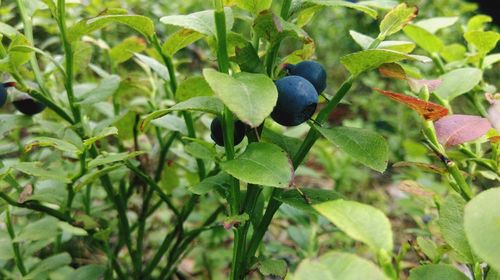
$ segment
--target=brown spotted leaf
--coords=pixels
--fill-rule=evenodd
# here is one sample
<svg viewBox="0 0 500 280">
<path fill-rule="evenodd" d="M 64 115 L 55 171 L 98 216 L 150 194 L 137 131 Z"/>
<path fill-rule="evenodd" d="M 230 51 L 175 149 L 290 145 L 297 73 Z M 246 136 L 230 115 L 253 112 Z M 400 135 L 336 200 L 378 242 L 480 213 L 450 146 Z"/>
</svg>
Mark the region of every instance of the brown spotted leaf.
<svg viewBox="0 0 500 280">
<path fill-rule="evenodd" d="M 444 107 L 440 105 L 413 97 L 406 95 L 389 91 L 382 90 L 377 88 L 373 88 L 378 92 L 392 99 L 409 107 L 413 110 L 417 112 L 425 118 L 426 120 L 435 121 L 447 115 L 449 111 Z"/>
</svg>

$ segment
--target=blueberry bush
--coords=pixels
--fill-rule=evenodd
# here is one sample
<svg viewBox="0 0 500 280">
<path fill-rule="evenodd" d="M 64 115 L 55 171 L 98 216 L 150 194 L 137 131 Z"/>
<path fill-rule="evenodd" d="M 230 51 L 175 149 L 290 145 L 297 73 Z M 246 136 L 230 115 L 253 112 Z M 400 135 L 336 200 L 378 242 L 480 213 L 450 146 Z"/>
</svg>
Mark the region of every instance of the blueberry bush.
<svg viewBox="0 0 500 280">
<path fill-rule="evenodd" d="M 96 0 L 0 0 L 0 136 L 0 279 L 432 279 L 500 280 L 500 116 L 498 27 L 493 24 L 493 18 L 479 13 L 475 4 L 463 1 L 439 1 L 224 0 L 202 1 Z"/>
</svg>

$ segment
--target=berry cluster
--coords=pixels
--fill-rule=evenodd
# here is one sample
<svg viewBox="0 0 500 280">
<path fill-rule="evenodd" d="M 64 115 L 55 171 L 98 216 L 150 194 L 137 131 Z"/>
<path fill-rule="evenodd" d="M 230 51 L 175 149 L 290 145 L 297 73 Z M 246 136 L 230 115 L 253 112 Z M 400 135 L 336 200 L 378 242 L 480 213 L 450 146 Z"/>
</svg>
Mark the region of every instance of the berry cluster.
<svg viewBox="0 0 500 280">
<path fill-rule="evenodd" d="M 285 126 L 295 126 L 301 124 L 311 118 L 316 109 L 318 101 L 318 96 L 326 87 L 326 72 L 322 65 L 313 61 L 304 61 L 295 65 L 289 64 L 284 67 L 289 75 L 275 82 L 278 90 L 278 101 L 271 115 L 274 121 Z"/>
<path fill-rule="evenodd" d="M 39 113 L 43 111 L 46 107 L 43 103 L 38 102 L 28 95 L 24 95 L 19 98 L 13 101 L 13 104 L 16 109 L 23 114 L 31 116 Z M 12 82 L 7 83 L 0 83 L 0 108 L 6 103 L 7 99 L 7 89 L 16 85 Z"/>
<path fill-rule="evenodd" d="M 278 98 L 277 103 L 271 114 L 271 118 L 278 123 L 285 126 L 296 126 L 310 119 L 315 112 L 318 102 L 318 95 L 326 89 L 326 72 L 322 65 L 313 61 L 304 61 L 297 64 L 287 64 L 284 68 L 287 72 L 287 76 L 274 82 L 278 91 Z M 221 117 L 216 117 L 211 124 L 211 137 L 216 144 L 220 146 L 224 146 L 223 136 L 222 121 Z M 243 140 L 246 130 L 246 125 L 242 122 L 238 120 L 234 124 L 234 144 L 237 145 Z"/>
</svg>

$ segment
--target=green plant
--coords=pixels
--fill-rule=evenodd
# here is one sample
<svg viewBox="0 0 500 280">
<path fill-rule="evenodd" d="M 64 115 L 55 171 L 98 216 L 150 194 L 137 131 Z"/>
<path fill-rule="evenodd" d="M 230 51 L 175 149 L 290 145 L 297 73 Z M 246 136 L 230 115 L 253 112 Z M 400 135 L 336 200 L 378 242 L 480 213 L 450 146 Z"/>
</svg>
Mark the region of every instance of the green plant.
<svg viewBox="0 0 500 280">
<path fill-rule="evenodd" d="M 488 16 L 476 15 L 452 32 L 448 30 L 459 23 L 459 17 L 432 17 L 416 21 L 417 7 L 392 1 L 326 1 L 214 0 L 211 9 L 206 1 L 108 1 L 93 1 L 87 6 L 63 0 L 18 0 L 5 4 L 1 25 L 0 69 L 16 82 L 16 90 L 30 97 L 12 102 L 18 110 L 33 117 L 26 117 L 5 106 L 0 117 L 0 210 L 2 217 L 0 232 L 0 275 L 7 279 L 65 279 L 76 277 L 87 279 L 183 279 L 187 268 L 194 277 L 242 279 L 272 276 L 295 279 L 414 279 L 467 279 L 454 265 L 462 264 L 475 279 L 498 279 L 498 212 L 494 205 L 498 200 L 498 98 L 488 76 L 500 58 L 494 50 L 500 37 L 497 31 L 487 31 Z M 373 36 L 349 30 L 356 47 L 341 54 L 342 74 L 320 64 L 338 63 L 339 57 L 315 58 L 317 40 L 341 41 L 348 46 L 347 33 L 315 38 L 311 21 L 322 19 L 322 15 L 347 15 L 352 12 L 363 29 L 379 16 L 381 20 Z M 387 204 L 392 186 L 370 171 L 383 173 L 408 194 Z M 356 115 L 340 124 L 338 113 L 348 99 Z M 326 77 L 347 77 L 337 89 L 326 88 Z M 399 228 L 408 214 L 413 219 L 411 226 Z M 353 19 L 348 16 L 331 24 L 343 24 Z M 144 15 L 132 14 L 127 10 L 144 11 Z M 334 177 L 336 190 L 328 183 Z M 160 24 L 154 24 L 160 13 Z"/>
</svg>

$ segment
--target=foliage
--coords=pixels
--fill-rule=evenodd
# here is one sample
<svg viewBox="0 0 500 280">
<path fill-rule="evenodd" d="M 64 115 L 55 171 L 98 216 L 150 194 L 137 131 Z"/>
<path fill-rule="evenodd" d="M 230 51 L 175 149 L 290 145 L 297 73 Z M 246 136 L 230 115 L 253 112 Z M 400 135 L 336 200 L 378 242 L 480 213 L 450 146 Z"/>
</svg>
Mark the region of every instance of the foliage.
<svg viewBox="0 0 500 280">
<path fill-rule="evenodd" d="M 0 89 L 0 278 L 5 279 L 226 279 L 261 279 L 267 277 L 294 279 L 462 279 L 498 279 L 500 274 L 499 194 L 499 96 L 497 92 L 500 56 L 497 45 L 500 35 L 489 16 L 477 14 L 472 3 L 443 0 L 403 4 L 396 1 L 263 0 L 167 1 L 129 0 L 125 1 L 5 0 L 0 2 L 0 67 L 3 79 Z M 294 127 L 282 127 L 270 117 L 280 97 L 275 82 L 290 74 L 291 64 L 313 60 L 323 65 L 329 82 L 319 79 L 318 106 L 312 118 Z M 221 122 L 223 148 L 211 141 L 210 122 L 217 117 Z M 246 141 L 234 143 L 233 135 L 237 121 L 245 122 Z"/>
</svg>

